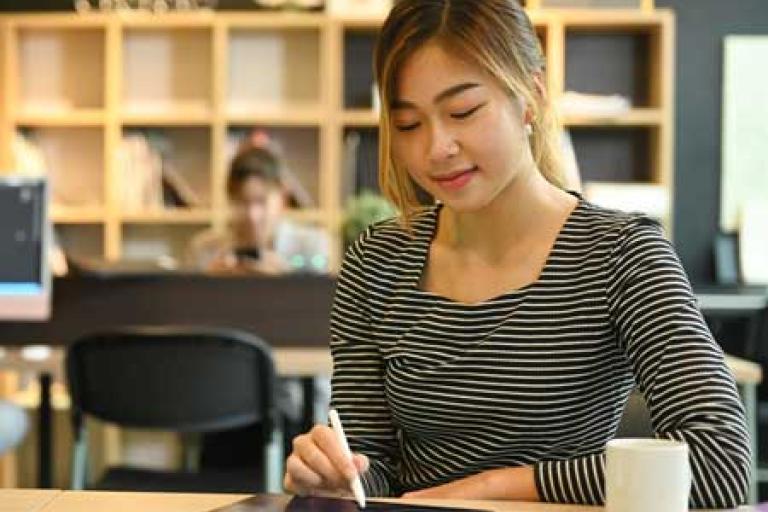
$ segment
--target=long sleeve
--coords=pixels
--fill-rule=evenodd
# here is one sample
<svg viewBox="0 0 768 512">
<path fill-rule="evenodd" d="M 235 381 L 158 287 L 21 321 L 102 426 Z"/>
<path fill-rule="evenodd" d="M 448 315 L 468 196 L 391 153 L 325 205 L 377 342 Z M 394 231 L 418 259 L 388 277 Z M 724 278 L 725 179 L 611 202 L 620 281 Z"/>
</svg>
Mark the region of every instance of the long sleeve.
<svg viewBox="0 0 768 512">
<path fill-rule="evenodd" d="M 334 363 L 332 383 L 332 406 L 337 409 L 344 425 L 352 451 L 364 454 L 370 459 L 370 469 L 362 477 L 366 494 L 370 496 L 388 496 L 396 494 L 396 466 L 398 448 L 384 391 L 383 362 L 376 340 L 372 339 L 372 329 L 368 293 L 370 282 L 365 276 L 364 247 L 368 232 L 348 249 L 338 278 L 335 297 L 331 315 L 331 347 Z"/>
<path fill-rule="evenodd" d="M 750 475 L 750 449 L 743 408 L 738 395 L 733 377 L 725 363 L 723 352 L 713 339 L 703 319 L 685 274 L 672 247 L 663 237 L 658 225 L 647 219 L 639 217 L 629 221 L 620 233 L 614 251 L 606 264 L 607 280 L 606 298 L 610 317 L 621 348 L 627 357 L 636 381 L 648 404 L 656 437 L 685 441 L 689 446 L 692 474 L 691 507 L 730 508 L 745 502 Z M 535 466 L 536 482 L 543 500 L 563 502 L 601 503 L 604 498 L 604 452 L 567 460 L 539 462 Z"/>
</svg>

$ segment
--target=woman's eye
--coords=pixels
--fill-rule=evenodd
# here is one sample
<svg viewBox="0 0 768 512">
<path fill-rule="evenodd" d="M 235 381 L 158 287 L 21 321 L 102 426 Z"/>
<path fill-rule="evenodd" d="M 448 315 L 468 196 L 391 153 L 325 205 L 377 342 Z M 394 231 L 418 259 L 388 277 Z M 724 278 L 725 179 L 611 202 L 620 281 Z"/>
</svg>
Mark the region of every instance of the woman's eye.
<svg viewBox="0 0 768 512">
<path fill-rule="evenodd" d="M 464 119 L 468 117 L 477 111 L 486 104 L 482 103 L 465 111 L 451 114 L 451 118 L 452 117 L 456 119 Z"/>
<path fill-rule="evenodd" d="M 395 125 L 397 130 L 402 132 L 411 131 L 415 129 L 419 126 L 420 122 L 413 122 L 415 123 Z"/>
</svg>

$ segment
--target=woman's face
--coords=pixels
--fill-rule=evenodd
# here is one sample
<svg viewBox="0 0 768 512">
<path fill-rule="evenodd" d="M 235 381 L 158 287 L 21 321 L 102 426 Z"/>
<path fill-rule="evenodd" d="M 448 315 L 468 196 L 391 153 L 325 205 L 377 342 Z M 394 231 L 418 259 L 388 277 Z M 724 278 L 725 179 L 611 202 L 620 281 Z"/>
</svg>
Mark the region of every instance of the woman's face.
<svg viewBox="0 0 768 512">
<path fill-rule="evenodd" d="M 479 210 L 491 203 L 519 175 L 534 168 L 524 121 L 524 102 L 512 98 L 480 68 L 447 52 L 439 44 L 429 43 L 418 50 L 406 60 L 400 71 L 392 111 L 392 147 L 394 159 L 422 188 L 454 210 L 468 212 Z"/>
<path fill-rule="evenodd" d="M 283 212 L 284 202 L 283 195 L 280 187 L 271 184 L 259 177 L 250 176 L 242 183 L 238 195 L 232 198 L 233 219 L 235 227 L 239 233 L 251 239 L 253 243 L 262 244 L 272 236 Z"/>
</svg>

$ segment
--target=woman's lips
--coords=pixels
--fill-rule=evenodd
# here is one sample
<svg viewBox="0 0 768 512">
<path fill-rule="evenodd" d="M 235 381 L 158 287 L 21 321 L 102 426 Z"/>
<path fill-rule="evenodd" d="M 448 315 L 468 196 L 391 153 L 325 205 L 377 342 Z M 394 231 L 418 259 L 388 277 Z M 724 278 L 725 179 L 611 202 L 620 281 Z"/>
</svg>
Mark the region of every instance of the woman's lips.
<svg viewBox="0 0 768 512">
<path fill-rule="evenodd" d="M 463 188 L 474 176 L 478 170 L 477 166 L 473 166 L 472 168 L 462 171 L 451 173 L 444 176 L 432 178 L 443 188 L 449 190 L 457 190 Z"/>
</svg>

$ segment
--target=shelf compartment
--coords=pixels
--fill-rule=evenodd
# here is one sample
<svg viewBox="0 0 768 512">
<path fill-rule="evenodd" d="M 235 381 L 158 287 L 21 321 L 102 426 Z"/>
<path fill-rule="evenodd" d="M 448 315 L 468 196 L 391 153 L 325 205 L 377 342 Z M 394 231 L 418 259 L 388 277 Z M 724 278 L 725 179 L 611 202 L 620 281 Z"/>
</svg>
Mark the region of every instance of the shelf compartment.
<svg viewBox="0 0 768 512">
<path fill-rule="evenodd" d="M 568 26 L 566 30 L 565 53 L 565 90 L 588 94 L 607 95 L 620 95 L 629 98 L 632 108 L 659 107 L 658 100 L 652 97 L 654 85 L 662 79 L 653 72 L 651 53 L 657 26 L 646 26 L 610 29 L 605 27 L 595 28 L 588 26 Z"/>
<path fill-rule="evenodd" d="M 101 209 L 104 203 L 104 132 L 102 128 L 82 127 L 40 127 L 25 130 L 30 141 L 38 147 L 45 160 L 51 186 L 51 202 L 61 209 Z"/>
<path fill-rule="evenodd" d="M 18 32 L 17 58 L 18 96 L 16 101 L 18 111 L 27 115 L 54 115 L 61 116 L 82 109 L 104 109 L 105 39 L 105 30 L 101 28 L 91 28 L 74 30 L 69 28 L 19 27 Z"/>
<path fill-rule="evenodd" d="M 281 32 L 276 30 L 234 29 L 229 32 L 228 70 L 226 110 L 230 116 L 268 114 L 278 112 L 290 112 L 296 108 L 300 112 L 320 110 L 321 101 L 321 86 L 320 57 L 321 39 L 319 29 L 287 29 Z"/>
<path fill-rule="evenodd" d="M 68 257 L 77 260 L 84 259 L 82 260 L 102 259 L 105 253 L 104 234 L 104 227 L 100 224 L 96 223 L 92 224 L 66 225 L 56 225 L 55 230 L 56 240 Z"/>
<path fill-rule="evenodd" d="M 195 211 L 208 210 L 212 203 L 212 180 L 211 129 L 207 127 L 165 127 L 124 128 L 119 164 L 116 170 L 119 195 L 119 202 L 123 218 L 152 219 L 162 215 L 170 222 L 196 222 L 204 218 Z M 181 205 L 173 207 L 172 202 L 177 200 Z M 152 208 L 157 212 L 147 214 Z M 170 209 L 173 213 L 168 213 L 165 208 Z"/>
<path fill-rule="evenodd" d="M 342 206 L 353 196 L 357 195 L 366 190 L 379 192 L 378 179 L 378 129 L 374 127 L 364 127 L 362 128 L 345 128 L 342 146 L 343 167 L 341 188 Z"/>
<path fill-rule="evenodd" d="M 343 66 L 343 91 L 342 104 L 345 109 L 371 109 L 373 105 L 373 87 L 374 79 L 372 66 L 375 44 L 378 33 L 378 28 L 372 28 L 368 30 L 356 29 L 345 30 L 344 35 Z"/>
<path fill-rule="evenodd" d="M 582 182 L 645 183 L 658 182 L 656 164 L 651 157 L 651 148 L 657 135 L 655 128 L 631 126 L 627 127 L 572 127 L 570 132 L 581 176 Z"/>
<path fill-rule="evenodd" d="M 207 28 L 132 28 L 124 30 L 123 45 L 122 116 L 127 119 L 156 118 L 174 119 L 183 122 L 190 116 L 197 121 L 206 120 L 212 111 L 212 53 L 211 30 Z"/>
</svg>

